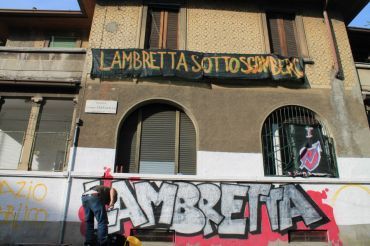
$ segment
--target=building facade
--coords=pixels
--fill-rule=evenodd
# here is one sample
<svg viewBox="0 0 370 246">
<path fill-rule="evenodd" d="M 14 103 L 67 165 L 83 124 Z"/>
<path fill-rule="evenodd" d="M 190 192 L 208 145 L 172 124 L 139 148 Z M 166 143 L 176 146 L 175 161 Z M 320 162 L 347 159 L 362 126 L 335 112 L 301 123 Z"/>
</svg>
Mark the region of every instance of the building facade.
<svg viewBox="0 0 370 246">
<path fill-rule="evenodd" d="M 348 33 L 350 40 L 351 47 L 356 66 L 357 71 L 360 81 L 361 89 L 364 101 L 364 103 L 367 114 L 369 125 L 370 127 L 370 116 L 369 111 L 370 113 L 370 48 L 366 45 L 370 40 L 370 33 L 369 29 L 352 27 L 348 29 Z"/>
<path fill-rule="evenodd" d="M 359 81 L 348 39 L 346 24 L 367 1 L 348 7 L 337 1 L 268 1 L 133 1 L 96 1 L 88 42 L 81 41 L 83 49 L 69 48 L 58 49 L 49 44 L 70 45 L 71 39 L 67 34 L 54 36 L 47 40 L 49 48 L 13 48 L 29 38 L 6 36 L 6 47 L 1 49 L 1 78 L 5 85 L 1 92 L 0 122 L 2 137 L 0 161 L 1 173 L 1 243 L 36 242 L 61 242 L 82 244 L 84 232 L 83 214 L 80 199 L 82 193 L 97 184 L 112 186 L 118 190 L 119 201 L 109 213 L 109 232 L 136 236 L 145 241 L 144 245 L 281 245 L 307 242 L 311 245 L 365 245 L 369 243 L 370 133 Z M 30 75 L 26 65 L 33 55 L 38 61 L 47 56 L 47 63 L 37 63 L 39 70 Z M 62 57 L 65 66 L 54 64 L 58 57 Z M 54 106 L 47 108 L 50 99 Z M 8 31 L 17 29 L 9 25 Z M 26 57 L 16 61 L 14 57 Z"/>
</svg>

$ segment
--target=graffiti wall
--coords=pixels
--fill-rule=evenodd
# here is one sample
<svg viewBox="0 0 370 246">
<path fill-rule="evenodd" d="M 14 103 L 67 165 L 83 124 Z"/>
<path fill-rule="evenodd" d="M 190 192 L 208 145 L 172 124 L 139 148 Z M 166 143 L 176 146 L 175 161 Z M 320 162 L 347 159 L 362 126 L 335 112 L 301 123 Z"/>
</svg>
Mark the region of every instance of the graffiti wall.
<svg viewBox="0 0 370 246">
<path fill-rule="evenodd" d="M 83 191 L 95 185 L 102 184 L 114 187 L 118 192 L 119 197 L 114 209 L 109 212 L 109 233 L 118 232 L 129 236 L 131 228 L 157 228 L 174 230 L 176 234 L 176 245 L 208 245 L 212 246 L 227 245 L 257 245 L 267 245 L 272 242 L 278 241 L 288 241 L 288 230 L 327 230 L 329 241 L 334 245 L 341 245 L 340 232 L 334 211 L 333 205 L 340 195 L 342 186 L 330 185 L 301 185 L 297 184 L 237 183 L 196 182 L 174 181 L 143 181 L 115 180 L 111 179 L 90 181 L 81 183 Z M 76 212 L 81 223 L 81 234 L 84 235 L 84 219 L 83 210 L 80 206 Z M 365 187 L 365 196 L 369 194 L 369 189 Z M 369 223 L 370 217 L 365 215 L 367 223 Z"/>
<path fill-rule="evenodd" d="M 65 178 L 58 177 L 50 178 L 28 177 L 0 177 L 0 245 L 16 244 L 22 242 L 35 242 L 39 243 L 41 242 L 48 243 L 57 241 L 64 205 L 63 196 L 66 182 Z"/>
<path fill-rule="evenodd" d="M 303 184 L 289 183 L 279 184 L 269 183 L 170 181 L 114 179 L 107 170 L 105 177 L 97 179 L 74 178 L 69 203 L 66 241 L 78 245 L 83 242 L 85 228 L 83 210 L 81 206 L 81 194 L 95 185 L 113 186 L 118 192 L 119 198 L 113 210 L 108 213 L 110 233 L 116 232 L 129 235 L 132 228 L 147 229 L 151 228 L 170 229 L 176 232 L 176 245 L 185 246 L 206 245 L 210 246 L 233 245 L 262 245 L 268 245 L 275 242 L 287 242 L 289 230 L 325 230 L 332 245 L 346 245 L 349 236 L 357 235 L 358 230 L 370 225 L 370 185 Z M 47 242 L 56 243 L 61 232 L 60 223 L 64 209 L 64 193 L 67 179 L 62 178 L 0 177 L 0 219 L 1 225 L 0 242 L 30 241 L 37 234 L 48 235 Z M 29 238 L 24 239 L 27 231 L 32 231 Z M 365 231 L 364 240 L 370 240 Z"/>
<path fill-rule="evenodd" d="M 0 221 L 14 225 L 17 223 L 14 222 L 31 221 L 45 222 L 48 221 L 56 221 L 60 220 L 61 213 L 62 197 L 64 190 L 64 186 L 59 184 L 59 179 L 26 178 L 10 178 L 0 177 Z M 61 183 L 64 184 L 63 180 Z"/>
</svg>

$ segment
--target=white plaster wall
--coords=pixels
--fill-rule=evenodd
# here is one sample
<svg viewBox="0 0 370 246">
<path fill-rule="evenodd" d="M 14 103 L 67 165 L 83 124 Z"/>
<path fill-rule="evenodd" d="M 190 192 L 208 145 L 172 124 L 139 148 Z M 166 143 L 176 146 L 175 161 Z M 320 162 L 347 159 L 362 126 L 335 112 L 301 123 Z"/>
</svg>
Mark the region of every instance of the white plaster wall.
<svg viewBox="0 0 370 246">
<path fill-rule="evenodd" d="M 264 177 L 263 164 L 263 157 L 261 153 L 237 153 L 221 152 L 201 151 L 197 151 L 197 175 L 204 177 L 244 177 L 248 178 L 253 177 Z"/>
<path fill-rule="evenodd" d="M 324 184 L 313 185 L 309 184 L 305 184 L 301 186 L 306 190 L 312 190 L 320 192 L 326 194 L 326 198 L 322 202 L 332 207 L 333 209 L 335 220 L 338 225 L 349 225 L 370 224 L 370 186 L 368 185 L 340 184 L 336 185 Z"/>
<path fill-rule="evenodd" d="M 115 154 L 116 149 L 100 148 L 90 148 L 80 147 L 76 148 L 75 159 L 72 154 L 71 154 L 69 160 L 69 165 L 71 165 L 74 158 L 73 171 L 82 172 L 104 172 L 104 168 L 111 168 L 111 170 L 114 170 Z M 71 149 L 70 154 L 74 151 Z"/>
<path fill-rule="evenodd" d="M 338 163 L 339 176 L 341 179 L 362 178 L 370 178 L 370 158 L 349 158 L 341 157 L 339 158 L 338 159 Z"/>
<path fill-rule="evenodd" d="M 356 185 L 342 185 L 344 186 L 337 187 L 331 200 L 332 205 L 334 210 L 334 214 L 338 225 L 347 225 L 370 224 L 370 186 Z"/>
<path fill-rule="evenodd" d="M 264 178 L 263 158 L 262 153 L 237 153 L 225 152 L 203 151 L 197 151 L 197 172 L 196 176 L 210 178 L 224 178 L 228 177 L 245 178 Z M 103 173 L 106 167 L 114 171 L 115 153 L 116 149 L 100 148 L 90 148 L 80 147 L 76 149 L 74 167 L 73 171 L 89 173 Z M 353 158 L 339 157 L 337 162 L 339 173 L 339 178 L 344 180 L 361 178 L 362 179 L 370 178 L 370 158 Z M 70 155 L 69 165 L 71 165 L 73 158 L 73 154 Z M 72 148 L 70 153 L 73 153 Z"/>
</svg>

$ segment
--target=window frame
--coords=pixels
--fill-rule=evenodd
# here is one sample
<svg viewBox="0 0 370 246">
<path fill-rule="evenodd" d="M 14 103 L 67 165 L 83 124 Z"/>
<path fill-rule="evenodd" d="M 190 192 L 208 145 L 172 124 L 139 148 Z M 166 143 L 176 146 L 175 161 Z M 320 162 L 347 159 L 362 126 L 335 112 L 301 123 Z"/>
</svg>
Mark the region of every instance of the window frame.
<svg viewBox="0 0 370 246">
<path fill-rule="evenodd" d="M 169 13 L 172 12 L 176 12 L 178 20 L 179 18 L 179 10 L 174 8 L 163 8 L 151 7 L 148 9 L 147 24 L 145 36 L 145 46 L 143 47 L 147 48 L 150 44 L 150 39 L 152 34 L 151 31 L 151 26 L 152 22 L 149 23 L 148 18 L 149 15 L 151 11 L 154 11 L 159 12 L 160 16 L 159 38 L 158 40 L 159 42 L 158 47 L 154 47 L 154 48 L 163 49 L 168 49 L 167 38 L 168 40 L 168 31 Z M 176 50 L 178 47 L 179 22 L 177 22 L 177 27 L 175 35 L 176 35 Z"/>
<path fill-rule="evenodd" d="M 310 60 L 310 57 L 306 38 L 304 24 L 302 15 L 296 10 L 287 8 L 288 10 L 280 8 L 275 8 L 271 7 L 273 8 L 265 9 L 261 14 L 262 31 L 264 38 L 265 53 L 270 54 L 272 50 L 270 42 L 270 33 L 268 25 L 268 14 L 280 14 L 293 15 L 295 16 L 294 20 L 295 34 L 297 48 L 298 56 L 305 58 Z"/>
<path fill-rule="evenodd" d="M 289 243 L 293 242 L 298 242 L 302 243 L 307 242 L 313 243 L 318 242 L 316 243 L 323 242 L 329 242 L 328 230 L 291 230 L 289 231 L 288 232 L 288 241 Z M 322 236 L 322 240 L 317 240 L 318 238 L 318 236 L 314 234 L 320 234 L 318 233 L 324 234 L 320 236 Z"/>
<path fill-rule="evenodd" d="M 43 134 L 51 134 L 49 133 L 58 134 L 64 134 L 66 138 L 64 144 L 65 144 L 63 152 L 63 162 L 59 166 L 60 169 L 52 170 L 43 170 L 45 171 L 58 172 L 63 171 L 69 159 L 67 159 L 70 145 L 71 135 L 73 131 L 73 124 L 74 120 L 73 119 L 75 112 L 76 105 L 74 101 L 67 98 L 60 98 L 46 97 L 48 98 L 43 98 L 39 110 L 37 122 L 33 136 L 30 159 L 29 160 L 29 171 L 42 171 L 40 170 L 34 170 L 34 157 L 36 149 L 37 143 L 40 143 Z M 73 103 L 72 113 L 71 118 L 71 123 L 69 127 L 69 131 L 54 132 L 50 132 L 43 130 L 40 131 L 40 127 L 42 123 L 43 113 L 44 115 L 44 108 L 46 104 L 47 106 L 49 101 L 69 101 L 69 103 Z M 60 153 L 58 150 L 57 154 Z"/>
<path fill-rule="evenodd" d="M 75 32 L 71 31 L 72 32 L 50 32 L 45 34 L 44 47 L 52 49 L 68 49 L 81 48 L 82 46 L 83 39 L 84 35 L 84 33 Z M 73 39 L 75 40 L 74 45 L 74 47 L 53 47 L 51 46 L 55 38 L 62 38 Z"/>
<path fill-rule="evenodd" d="M 194 154 L 194 167 L 193 174 L 183 174 L 185 175 L 196 175 L 197 171 L 197 132 L 196 127 L 193 121 L 189 115 L 183 110 L 179 107 L 171 103 L 156 100 L 150 103 L 139 105 L 125 114 L 125 117 L 121 121 L 118 131 L 116 145 L 116 154 L 114 168 L 114 173 L 128 173 L 145 174 L 140 172 L 141 144 L 142 140 L 143 122 L 142 118 L 143 112 L 143 108 L 152 105 L 157 105 L 157 104 L 171 107 L 175 113 L 175 129 L 174 162 L 174 174 L 165 174 L 168 175 L 175 175 L 182 174 L 180 171 L 181 162 L 180 157 L 181 141 L 180 143 L 181 133 L 181 118 L 181 114 L 186 115 L 191 123 L 194 130 L 194 140 L 193 145 L 195 153 Z M 122 151 L 121 147 L 122 143 L 120 139 L 124 128 L 125 123 L 133 114 L 137 114 L 135 129 L 135 147 L 133 159 L 133 164 L 127 163 L 120 163 L 118 152 L 118 149 Z M 151 173 L 157 175 L 164 175 L 159 173 Z M 134 171 L 130 172 L 131 166 Z M 126 168 L 125 165 L 129 165 Z"/>
<path fill-rule="evenodd" d="M 32 160 L 34 148 L 34 145 L 36 141 L 36 134 L 40 119 L 43 101 L 52 100 L 66 100 L 73 101 L 73 109 L 72 111 L 70 131 L 67 133 L 66 150 L 64 161 L 62 165 L 62 170 L 58 170 L 54 171 L 54 172 L 60 172 L 65 170 L 68 164 L 70 149 L 73 143 L 72 142 L 74 131 L 74 123 L 77 116 L 77 99 L 75 95 L 67 95 L 55 96 L 50 94 L 46 95 L 39 95 L 24 93 L 20 93 L 16 96 L 11 93 L 7 93 L 0 95 L 0 100 L 13 99 L 29 99 L 31 102 L 31 108 L 24 139 L 23 140 L 21 154 L 17 169 L 14 169 L 14 171 L 27 171 L 38 172 L 36 171 L 32 171 Z M 1 109 L 2 104 L 0 104 L 0 111 Z M 49 172 L 53 172 L 53 171 L 46 171 Z"/>
<path fill-rule="evenodd" d="M 264 176 L 284 176 L 282 177 L 307 176 L 337 178 L 339 177 L 337 159 L 334 140 L 325 124 L 317 114 L 317 113 L 306 107 L 298 105 L 285 105 L 276 108 L 268 114 L 263 123 L 261 130 L 261 143 L 263 159 Z M 292 152 L 291 148 L 296 148 L 296 144 L 290 144 L 288 140 L 289 135 L 283 130 L 287 125 L 308 126 L 316 126 L 322 138 L 318 141 L 325 143 L 321 147 L 322 149 L 326 148 L 326 152 L 322 157 L 327 156 L 325 157 L 332 161 L 327 162 L 327 167 L 331 172 L 323 173 L 302 169 L 302 171 L 298 171 L 298 169 L 289 170 L 291 164 L 300 160 L 291 153 L 301 154 L 297 152 Z M 329 153 L 330 155 L 325 155 Z"/>
<path fill-rule="evenodd" d="M 132 228 L 130 231 L 130 235 L 133 236 L 140 238 L 141 241 L 146 242 L 146 246 L 147 244 L 149 245 L 154 242 L 160 242 L 164 244 L 165 245 L 175 243 L 175 236 L 176 232 L 175 231 L 170 229 L 154 228 L 150 229 L 146 228 L 138 229 L 140 228 Z M 158 235 L 158 238 L 155 237 Z"/>
<path fill-rule="evenodd" d="M 22 140 L 21 147 L 18 160 L 17 167 L 14 169 L 0 169 L 1 170 L 18 170 L 20 167 L 25 146 L 25 143 L 29 126 L 30 126 L 31 115 L 33 106 L 32 103 L 31 99 L 30 101 L 28 117 L 28 121 L 26 122 L 25 122 L 27 126 L 26 127 L 24 130 L 23 138 Z M 3 109 L 3 107 L 7 99 L 18 100 L 26 100 L 30 98 L 26 97 L 8 97 L 0 96 L 0 114 Z M 1 149 L 1 145 L 0 147 Z"/>
<path fill-rule="evenodd" d="M 149 8 L 166 9 L 179 9 L 178 16 L 178 36 L 177 43 L 178 45 L 177 50 L 186 50 L 186 43 L 187 23 L 186 25 L 187 19 L 187 9 L 185 5 L 185 1 L 177 1 L 175 4 L 170 1 L 159 2 L 157 1 L 150 1 L 146 0 L 142 6 L 140 11 L 140 15 L 139 19 L 137 43 L 138 48 L 144 49 L 146 44 L 147 36 L 147 21 L 149 10 Z"/>
<path fill-rule="evenodd" d="M 78 38 L 73 36 L 66 36 L 56 35 L 52 35 L 50 38 L 48 45 L 49 48 L 62 48 L 60 49 L 67 48 L 78 48 Z M 68 40 L 68 43 L 73 44 L 73 47 L 68 47 L 52 46 L 54 45 L 58 43 L 58 42 L 55 41 L 58 39 L 64 39 Z"/>
</svg>

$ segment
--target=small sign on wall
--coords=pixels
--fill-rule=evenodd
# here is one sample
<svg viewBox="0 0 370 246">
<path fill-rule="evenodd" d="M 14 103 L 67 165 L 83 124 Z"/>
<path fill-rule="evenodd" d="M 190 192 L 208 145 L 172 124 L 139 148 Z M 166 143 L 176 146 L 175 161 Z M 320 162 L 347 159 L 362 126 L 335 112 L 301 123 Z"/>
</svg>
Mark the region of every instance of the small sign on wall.
<svg viewBox="0 0 370 246">
<path fill-rule="evenodd" d="M 93 113 L 112 114 L 116 114 L 117 110 L 117 101 L 97 100 L 87 100 L 86 102 L 85 109 L 85 113 Z"/>
</svg>

